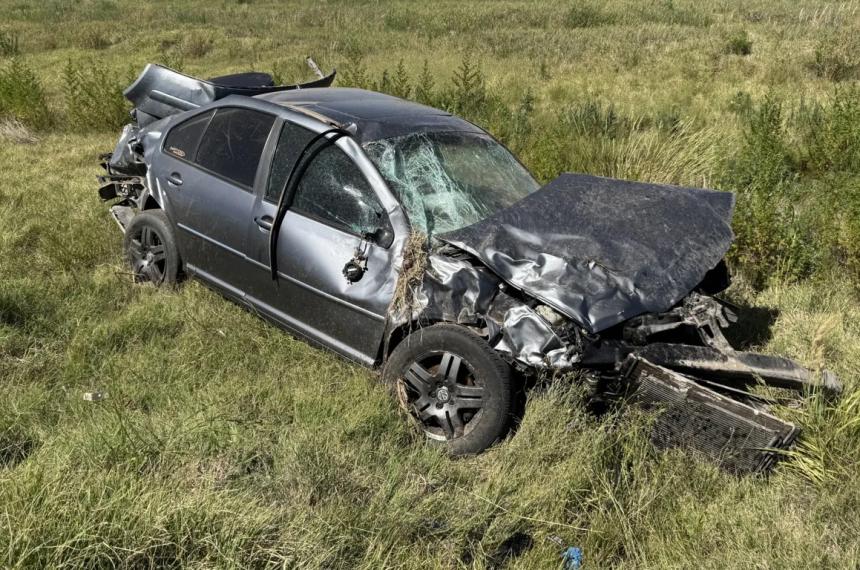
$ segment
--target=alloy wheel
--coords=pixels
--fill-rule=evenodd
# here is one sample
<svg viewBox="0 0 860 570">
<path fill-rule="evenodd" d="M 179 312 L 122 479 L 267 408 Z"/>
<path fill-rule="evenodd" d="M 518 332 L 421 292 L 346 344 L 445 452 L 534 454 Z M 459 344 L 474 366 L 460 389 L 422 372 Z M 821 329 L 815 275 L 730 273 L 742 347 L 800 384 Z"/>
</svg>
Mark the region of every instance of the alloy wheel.
<svg viewBox="0 0 860 570">
<path fill-rule="evenodd" d="M 154 228 L 147 226 L 142 226 L 132 235 L 129 244 L 129 256 L 136 281 L 149 281 L 156 285 L 160 284 L 164 281 L 166 259 L 164 241 Z"/>
<path fill-rule="evenodd" d="M 485 387 L 476 380 L 472 367 L 458 355 L 448 351 L 429 353 L 415 360 L 402 375 L 399 386 L 400 399 L 406 406 L 410 413 L 420 424 L 429 437 L 440 440 L 449 440 L 466 435 L 477 422 L 485 403 Z"/>
</svg>

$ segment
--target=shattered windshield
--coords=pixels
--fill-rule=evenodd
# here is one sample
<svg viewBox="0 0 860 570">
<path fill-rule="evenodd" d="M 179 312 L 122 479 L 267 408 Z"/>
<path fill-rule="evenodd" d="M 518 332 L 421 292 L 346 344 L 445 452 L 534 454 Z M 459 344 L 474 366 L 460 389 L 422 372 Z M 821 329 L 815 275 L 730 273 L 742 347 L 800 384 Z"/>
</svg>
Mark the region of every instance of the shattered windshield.
<svg viewBox="0 0 860 570">
<path fill-rule="evenodd" d="M 500 210 L 508 207 L 538 189 L 538 184 L 530 174 L 504 147 L 488 136 L 474 133 L 460 132 L 432 132 L 414 134 L 366 143 L 364 149 L 390 187 L 406 209 L 413 229 L 430 235 L 444 233 L 473 224 Z"/>
</svg>

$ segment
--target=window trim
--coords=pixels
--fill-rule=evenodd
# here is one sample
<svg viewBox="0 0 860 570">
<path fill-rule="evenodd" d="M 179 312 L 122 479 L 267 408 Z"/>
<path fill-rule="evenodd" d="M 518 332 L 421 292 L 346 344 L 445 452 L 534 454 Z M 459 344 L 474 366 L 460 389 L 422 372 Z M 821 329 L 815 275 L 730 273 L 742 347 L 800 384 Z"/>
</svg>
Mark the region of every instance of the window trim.
<svg viewBox="0 0 860 570">
<path fill-rule="evenodd" d="M 207 109 L 202 113 L 197 113 L 170 127 L 162 138 L 160 148 L 161 153 L 225 182 L 235 186 L 241 190 L 254 194 L 258 175 L 266 153 L 265 143 L 260 155 L 260 161 L 255 172 L 254 183 L 251 187 L 243 183 L 225 176 L 200 165 L 196 161 L 200 146 L 207 132 L 212 120 L 219 110 L 232 108 L 252 111 L 267 115 L 274 119 L 267 138 L 271 137 L 272 131 L 277 124 L 280 117 L 276 114 L 254 108 L 237 105 L 225 105 Z M 165 150 L 167 139 L 174 129 L 199 116 L 211 112 L 211 114 L 196 149 L 193 160 L 178 156 Z"/>
</svg>

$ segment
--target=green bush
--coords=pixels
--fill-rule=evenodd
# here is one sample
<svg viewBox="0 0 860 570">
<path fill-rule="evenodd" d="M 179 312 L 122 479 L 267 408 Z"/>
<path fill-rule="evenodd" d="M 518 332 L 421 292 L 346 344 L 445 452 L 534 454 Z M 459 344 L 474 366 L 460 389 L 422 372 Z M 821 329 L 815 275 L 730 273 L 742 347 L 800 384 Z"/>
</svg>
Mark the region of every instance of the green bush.
<svg viewBox="0 0 860 570">
<path fill-rule="evenodd" d="M 742 268 L 752 284 L 762 287 L 770 276 L 799 277 L 808 271 L 810 262 L 809 239 L 799 227 L 794 206 L 802 189 L 797 182 L 797 165 L 787 141 L 788 137 L 784 123 L 782 103 L 769 95 L 747 116 L 742 145 L 728 163 L 722 185 L 737 192 L 737 204 L 734 225 L 737 236 L 731 259 Z"/>
<path fill-rule="evenodd" d="M 566 28 L 588 28 L 609 25 L 615 23 L 615 19 L 613 15 L 605 12 L 601 7 L 585 3 L 578 2 L 570 7 L 564 16 L 563 22 Z"/>
<path fill-rule="evenodd" d="M 131 74 L 121 76 L 106 66 L 94 60 L 81 59 L 74 61 L 69 61 L 64 69 L 65 97 L 65 116 L 68 126 L 76 130 L 116 130 L 129 121 L 128 111 L 129 106 L 122 95 L 122 89 L 131 82 Z"/>
<path fill-rule="evenodd" d="M 829 100 L 808 104 L 801 104 L 797 113 L 798 131 L 804 169 L 818 175 L 823 175 L 829 172 L 860 172 L 860 97 L 860 90 L 855 87 L 837 90 Z"/>
<path fill-rule="evenodd" d="M 752 42 L 745 30 L 741 30 L 728 38 L 725 48 L 725 52 L 733 55 L 746 56 L 752 54 Z"/>
<path fill-rule="evenodd" d="M 42 84 L 32 69 L 19 59 L 13 59 L 8 64 L 0 69 L 0 118 L 10 118 L 15 119 L 28 126 L 39 129 L 48 127 L 52 122 L 52 118 Z"/>
<path fill-rule="evenodd" d="M 435 100 L 435 80 L 432 74 L 429 70 L 428 61 L 424 59 L 422 70 L 417 79 L 414 94 L 415 99 L 420 103 L 427 105 L 433 105 Z"/>
<path fill-rule="evenodd" d="M 816 47 L 813 56 L 807 65 L 817 77 L 836 82 L 852 80 L 857 78 L 860 70 L 860 42 L 854 35 L 847 37 L 832 36 L 822 39 Z"/>
<path fill-rule="evenodd" d="M 730 257 L 754 285 L 762 286 L 773 277 L 795 279 L 814 274 L 847 273 L 855 278 L 860 277 L 860 169 L 860 107 L 856 87 L 836 91 L 829 99 L 811 103 L 802 102 L 794 108 L 785 109 L 784 105 L 769 95 L 757 106 L 746 95 L 739 118 L 745 126 L 743 143 L 727 161 L 721 184 L 727 189 L 736 190 L 738 197 L 735 219 L 737 239 Z"/>
<path fill-rule="evenodd" d="M 75 45 L 84 49 L 101 50 L 105 49 L 111 46 L 113 42 L 110 37 L 106 34 L 104 30 L 99 27 L 85 27 L 75 34 Z"/>
<path fill-rule="evenodd" d="M 20 54 L 19 45 L 19 37 L 17 33 L 0 30 L 0 56 L 9 57 L 16 56 Z"/>
</svg>

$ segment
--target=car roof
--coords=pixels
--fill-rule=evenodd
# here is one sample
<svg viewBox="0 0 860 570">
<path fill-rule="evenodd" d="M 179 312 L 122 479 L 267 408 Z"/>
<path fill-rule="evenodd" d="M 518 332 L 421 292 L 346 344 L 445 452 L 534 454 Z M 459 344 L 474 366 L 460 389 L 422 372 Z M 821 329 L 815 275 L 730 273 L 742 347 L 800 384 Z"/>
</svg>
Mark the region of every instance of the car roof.
<svg viewBox="0 0 860 570">
<path fill-rule="evenodd" d="M 482 129 L 465 120 L 444 111 L 378 92 L 354 88 L 309 88 L 263 94 L 255 98 L 319 115 L 345 127 L 351 123 L 356 127 L 355 137 L 362 143 L 377 140 L 401 136 L 417 132 L 448 131 L 459 131 L 485 133 Z"/>
</svg>

